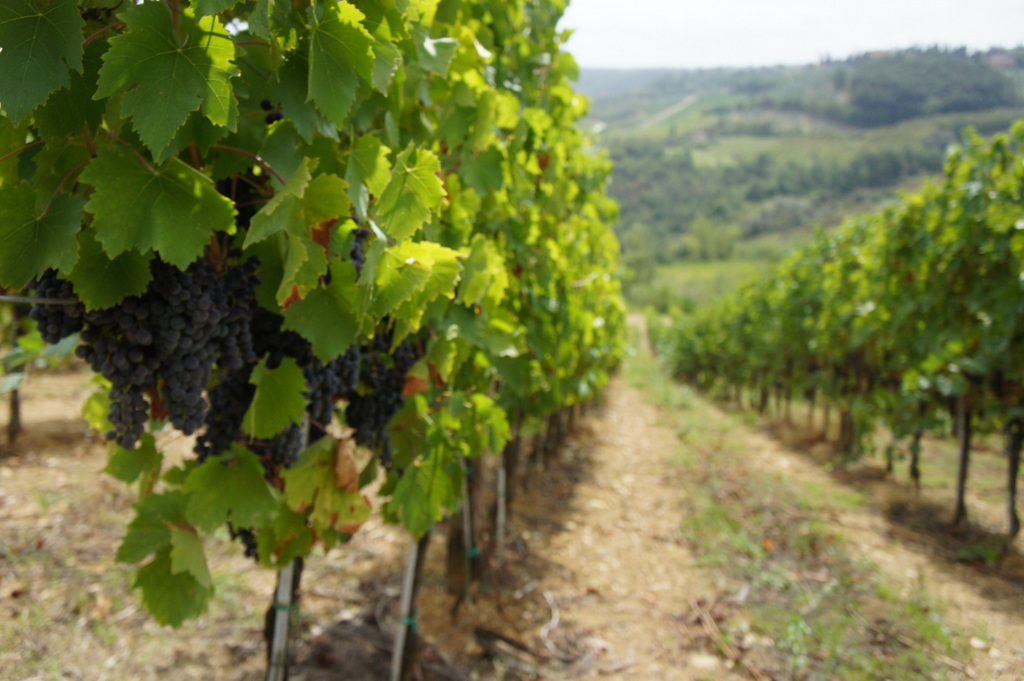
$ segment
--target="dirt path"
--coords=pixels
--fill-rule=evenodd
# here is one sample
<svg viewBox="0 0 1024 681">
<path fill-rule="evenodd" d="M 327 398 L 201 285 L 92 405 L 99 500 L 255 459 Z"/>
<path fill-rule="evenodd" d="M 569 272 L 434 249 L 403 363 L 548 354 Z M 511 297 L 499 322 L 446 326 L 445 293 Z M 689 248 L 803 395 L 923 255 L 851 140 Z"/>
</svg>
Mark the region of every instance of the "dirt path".
<svg viewBox="0 0 1024 681">
<path fill-rule="evenodd" d="M 692 635 L 693 602 L 712 596 L 718 588 L 712 575 L 697 567 L 681 536 L 681 493 L 673 473 L 676 438 L 658 422 L 658 412 L 620 378 L 615 380 L 608 391 L 606 405 L 588 422 L 593 429 L 580 443 L 570 443 L 560 464 L 581 472 L 582 477 L 561 511 L 560 530 L 531 541 L 530 550 L 550 567 L 536 588 L 559 607 L 562 624 L 584 635 L 581 643 L 588 647 L 579 670 L 611 679 L 681 680 L 711 678 L 726 680 L 736 678 L 712 652 L 708 642 Z M 538 511 L 525 511 L 525 521 Z"/>
<path fill-rule="evenodd" d="M 644 120 L 639 126 L 640 129 L 649 129 L 665 121 L 683 111 L 698 99 L 698 95 L 688 95 L 678 102 L 668 107 L 653 114 Z"/>
</svg>

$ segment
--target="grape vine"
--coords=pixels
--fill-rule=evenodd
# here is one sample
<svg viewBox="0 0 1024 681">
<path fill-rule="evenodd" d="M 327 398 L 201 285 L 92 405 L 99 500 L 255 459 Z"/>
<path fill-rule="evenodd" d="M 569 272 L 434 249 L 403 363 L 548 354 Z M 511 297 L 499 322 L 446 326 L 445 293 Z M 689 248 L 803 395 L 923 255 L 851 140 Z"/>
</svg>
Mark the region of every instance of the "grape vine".
<svg viewBox="0 0 1024 681">
<path fill-rule="evenodd" d="M 112 439 L 109 470 L 141 490 L 136 512 L 117 557 L 139 567 L 135 584 L 157 620 L 175 625 L 202 612 L 213 592 L 200 539 L 227 524 L 264 566 L 277 568 L 318 548 L 329 549 L 354 533 L 373 511 L 358 486 L 383 474 L 381 513 L 419 537 L 461 504 L 462 459 L 501 451 L 515 423 L 542 422 L 557 411 L 592 398 L 608 379 L 622 352 L 624 313 L 616 277 L 618 246 L 609 228 L 617 209 L 604 192 L 611 164 L 593 153 L 576 124 L 587 104 L 570 86 L 577 69 L 556 26 L 565 2 L 448 0 L 438 3 L 318 0 L 146 0 L 103 9 L 78 7 L 76 0 L 17 0 L 0 13 L 0 124 L 0 284 L 72 304 L 39 303 L 32 316 L 49 341 L 81 332 L 80 356 L 107 379 L 107 416 L 92 423 Z M 164 427 L 196 436 L 195 458 L 166 471 L 153 435 Z M 338 480 L 336 464 L 352 440 L 361 447 L 359 481 Z M 146 527 L 195 529 L 149 534 Z"/>
<path fill-rule="evenodd" d="M 1002 430 L 1006 439 L 1009 522 L 1007 547 L 1020 529 L 1015 497 L 1021 448 L 1019 420 L 1024 409 L 1024 317 L 1019 306 L 1024 268 L 1024 224 L 1019 206 L 1024 184 L 1024 122 L 1017 122 L 1009 132 L 986 141 L 968 130 L 963 145 L 952 150 L 946 160 L 944 177 L 882 212 L 852 219 L 833 233 L 824 233 L 779 266 L 770 277 L 683 321 L 660 341 L 678 373 L 701 387 L 750 387 L 759 392 L 762 409 L 770 394 L 820 396 L 843 414 L 840 450 L 847 456 L 856 445 L 858 432 L 869 432 L 871 423 L 880 419 L 897 437 L 910 439 L 911 476 L 920 483 L 920 441 L 924 431 L 954 428 L 959 440 L 959 472 L 953 524 L 967 523 L 966 493 L 972 433 Z"/>
</svg>

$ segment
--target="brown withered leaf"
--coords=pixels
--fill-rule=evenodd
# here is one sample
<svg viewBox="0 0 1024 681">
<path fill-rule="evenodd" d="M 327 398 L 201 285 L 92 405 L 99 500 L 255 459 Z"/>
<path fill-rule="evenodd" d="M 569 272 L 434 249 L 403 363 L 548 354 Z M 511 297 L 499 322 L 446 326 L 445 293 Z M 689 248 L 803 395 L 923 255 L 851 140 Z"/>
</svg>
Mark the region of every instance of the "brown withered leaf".
<svg viewBox="0 0 1024 681">
<path fill-rule="evenodd" d="M 359 471 L 355 456 L 355 441 L 350 438 L 345 438 L 338 441 L 336 454 L 335 469 L 337 486 L 348 493 L 356 493 L 359 488 Z"/>
<path fill-rule="evenodd" d="M 105 620 L 111 611 L 113 603 L 112 598 L 103 593 L 97 593 L 95 597 L 95 601 L 90 613 L 92 619 L 99 621 Z"/>
<path fill-rule="evenodd" d="M 310 235 L 312 240 L 323 248 L 326 252 L 329 248 L 332 228 L 339 223 L 340 219 L 336 218 L 332 218 L 319 223 L 312 226 Z"/>
<path fill-rule="evenodd" d="M 303 298 L 300 290 L 297 286 L 293 285 L 292 290 L 288 297 L 285 299 L 281 305 L 282 310 L 286 309 Z"/>
<path fill-rule="evenodd" d="M 443 379 L 436 365 L 432 361 L 428 366 L 434 384 L 443 387 L 447 384 Z"/>
<path fill-rule="evenodd" d="M 430 380 L 424 377 L 416 376 L 410 374 L 406 377 L 402 392 L 402 396 L 408 396 L 423 392 L 425 392 L 430 386 Z"/>
<path fill-rule="evenodd" d="M 146 390 L 150 399 L 151 411 L 151 415 L 154 420 L 165 420 L 169 415 L 169 411 L 164 400 L 159 388 L 154 386 Z M 161 380 L 161 385 L 164 383 Z"/>
</svg>

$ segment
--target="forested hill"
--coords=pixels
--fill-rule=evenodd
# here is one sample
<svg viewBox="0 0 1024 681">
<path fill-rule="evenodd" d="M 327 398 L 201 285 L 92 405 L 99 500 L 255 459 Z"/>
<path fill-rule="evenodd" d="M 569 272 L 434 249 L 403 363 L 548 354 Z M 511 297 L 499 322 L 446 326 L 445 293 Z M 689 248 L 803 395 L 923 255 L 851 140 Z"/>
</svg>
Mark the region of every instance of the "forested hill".
<svg viewBox="0 0 1024 681">
<path fill-rule="evenodd" d="M 578 88 L 593 99 L 589 122 L 616 162 L 612 192 L 621 204 L 620 236 L 626 251 L 644 250 L 662 262 L 729 257 L 774 257 L 810 234 L 814 225 L 833 226 L 849 213 L 871 211 L 901 188 L 913 187 L 923 176 L 940 171 L 947 146 L 957 142 L 968 125 L 985 135 L 1005 130 L 1015 120 L 1024 116 L 1024 47 L 971 53 L 964 49 L 917 49 L 864 55 L 800 67 L 693 70 L 582 70 Z"/>
</svg>

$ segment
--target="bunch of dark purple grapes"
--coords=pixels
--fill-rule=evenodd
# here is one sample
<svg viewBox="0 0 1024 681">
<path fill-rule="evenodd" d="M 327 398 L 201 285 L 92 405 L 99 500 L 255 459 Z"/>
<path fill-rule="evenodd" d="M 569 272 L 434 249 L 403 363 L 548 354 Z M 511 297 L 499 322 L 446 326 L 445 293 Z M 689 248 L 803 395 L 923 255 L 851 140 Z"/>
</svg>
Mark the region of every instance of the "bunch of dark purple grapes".
<svg viewBox="0 0 1024 681">
<path fill-rule="evenodd" d="M 253 310 L 258 263 L 255 259 L 217 272 L 206 260 L 197 260 L 184 271 L 155 257 L 150 264 L 152 280 L 144 294 L 127 297 L 113 307 L 88 312 L 80 302 L 73 305 L 38 303 L 31 312 L 45 331 L 45 341 L 56 342 L 80 329 L 82 342 L 75 352 L 111 382 L 109 419 L 114 429 L 106 435 L 124 448 L 135 448 L 149 418 L 167 418 L 179 431 L 190 435 L 203 425 L 207 409 L 204 393 L 216 364 L 233 369 L 255 360 L 248 322 Z M 37 298 L 73 298 L 73 288 L 50 269 L 31 285 Z"/>
<path fill-rule="evenodd" d="M 313 353 L 310 343 L 296 333 L 283 328 L 283 317 L 259 307 L 251 318 L 250 337 L 254 339 L 254 358 L 266 357 L 268 368 L 277 368 L 286 357 L 294 360 L 302 371 L 305 381 L 310 443 L 326 435 L 326 429 L 334 417 L 336 401 L 346 399 L 355 391 L 359 376 L 359 348 L 354 346 L 337 358 L 325 364 Z M 249 382 L 255 361 L 239 368 L 222 373 L 217 385 L 209 393 L 211 407 L 207 414 L 206 429 L 197 440 L 196 452 L 201 460 L 226 450 L 234 441 L 243 441 L 242 422 L 256 390 Z M 262 456 L 270 474 L 275 467 L 289 467 L 297 460 L 303 441 L 300 425 L 295 424 L 266 442 L 250 441 L 246 445 Z"/>
<path fill-rule="evenodd" d="M 378 452 L 385 467 L 390 467 L 390 443 L 387 433 L 387 425 L 404 404 L 404 390 L 407 373 L 422 356 L 420 345 L 406 338 L 392 351 L 393 332 L 388 331 L 377 334 L 371 342 L 361 349 L 360 387 L 350 395 L 345 414 L 348 425 L 355 430 L 355 439 L 358 444 L 372 448 Z"/>
</svg>

